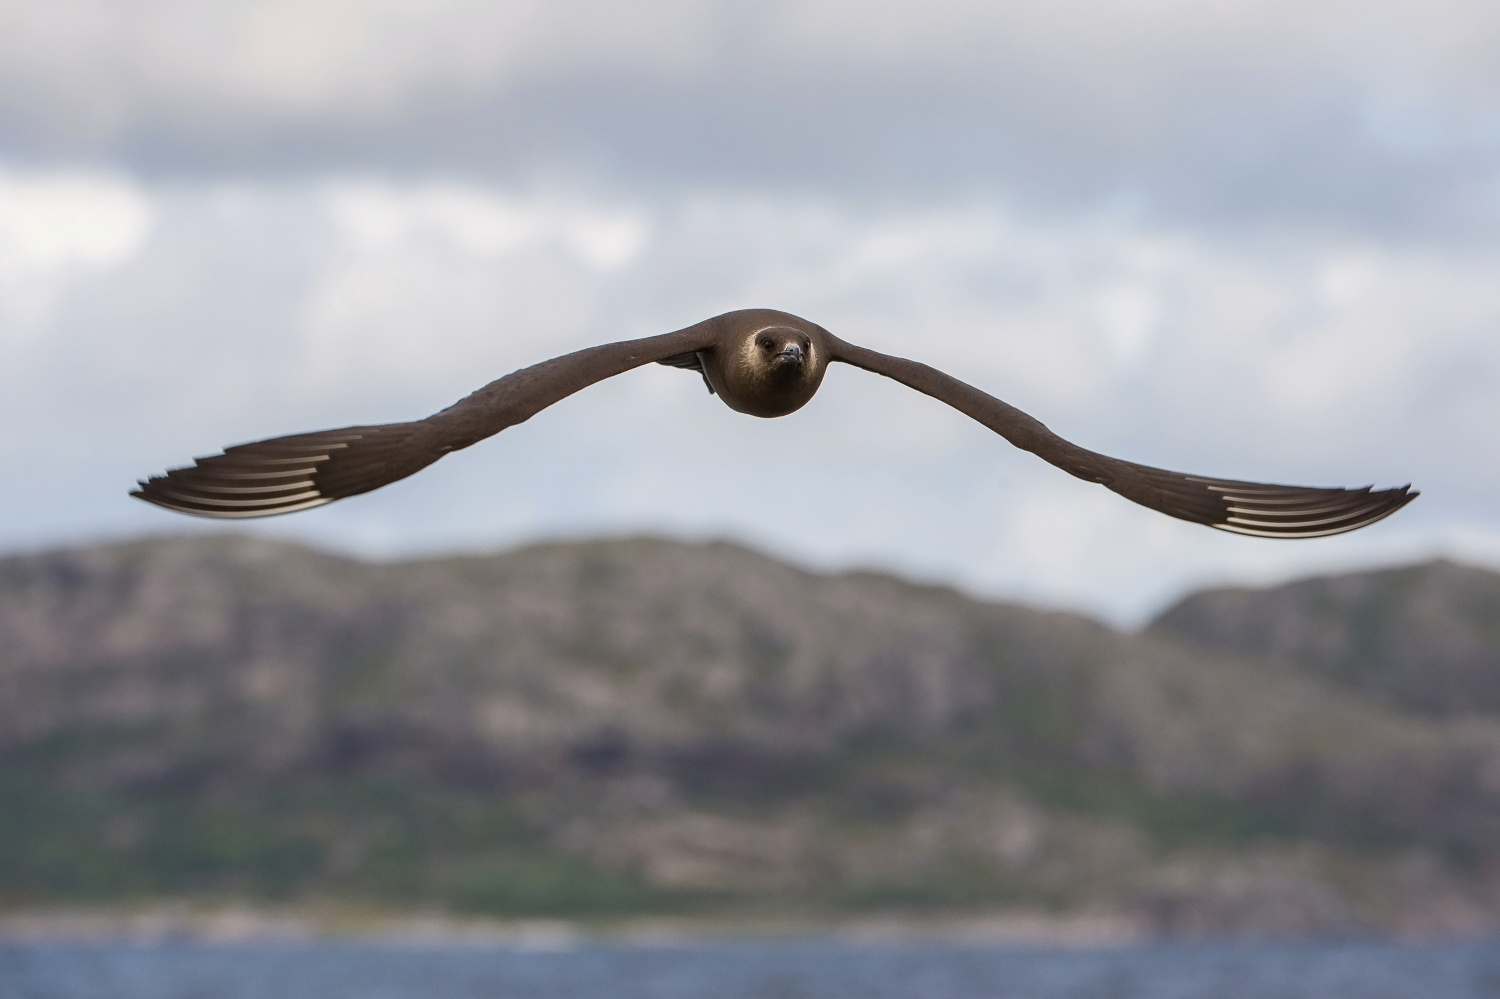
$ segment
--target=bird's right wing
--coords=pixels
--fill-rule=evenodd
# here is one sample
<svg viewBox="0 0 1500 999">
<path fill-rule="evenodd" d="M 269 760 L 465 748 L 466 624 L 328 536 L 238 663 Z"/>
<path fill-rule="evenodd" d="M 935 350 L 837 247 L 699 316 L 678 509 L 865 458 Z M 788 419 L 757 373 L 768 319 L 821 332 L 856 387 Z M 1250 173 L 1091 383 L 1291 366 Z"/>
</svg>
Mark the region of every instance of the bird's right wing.
<svg viewBox="0 0 1500 999">
<path fill-rule="evenodd" d="M 1102 484 L 1123 497 L 1169 516 L 1239 534 L 1283 538 L 1307 538 L 1343 533 L 1372 524 L 1401 508 L 1420 494 L 1405 486 L 1382 490 L 1299 487 L 1210 478 L 1158 469 L 1091 452 L 1064 440 L 1031 416 L 986 393 L 929 366 L 835 340 L 831 358 L 883 375 L 949 404 L 1019 447 L 1082 479 Z"/>
<path fill-rule="evenodd" d="M 192 466 L 174 469 L 141 482 L 133 496 L 174 511 L 212 518 L 248 518 L 295 512 L 366 492 L 415 473 L 446 455 L 524 421 L 554 403 L 598 381 L 654 361 L 708 348 L 713 344 L 711 320 L 670 334 L 588 348 L 508 374 L 426 419 L 405 423 L 353 427 L 282 437 L 226 448 L 222 454 L 197 458 Z"/>
</svg>

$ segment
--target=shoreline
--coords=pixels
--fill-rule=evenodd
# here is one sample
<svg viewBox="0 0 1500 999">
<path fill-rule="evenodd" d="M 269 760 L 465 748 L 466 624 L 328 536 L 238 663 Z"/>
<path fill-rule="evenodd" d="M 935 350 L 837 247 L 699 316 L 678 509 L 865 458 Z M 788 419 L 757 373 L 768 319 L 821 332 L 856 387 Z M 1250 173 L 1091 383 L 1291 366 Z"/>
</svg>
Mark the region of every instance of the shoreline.
<svg viewBox="0 0 1500 999">
<path fill-rule="evenodd" d="M 1103 908 L 1063 914 L 1021 908 L 942 914 L 879 913 L 841 916 L 791 913 L 778 915 L 656 916 L 581 919 L 470 917 L 439 910 L 402 911 L 315 902 L 283 907 L 181 900 L 133 905 L 0 909 L 0 945 L 88 944 L 229 946 L 327 944 L 438 949 L 467 948 L 543 952 L 595 946 L 667 949 L 758 942 L 821 941 L 844 946 L 930 946 L 1083 949 L 1121 948 L 1159 943 L 1369 940 L 1396 943 L 1437 943 L 1498 939 L 1497 928 L 1490 924 L 1416 921 L 1401 928 L 1324 932 L 1171 933 L 1152 923 L 1145 913 Z"/>
<path fill-rule="evenodd" d="M 154 945 L 181 943 L 206 945 L 332 943 L 425 948 L 469 947 L 534 951 L 561 951 L 586 946 L 686 947 L 729 943 L 795 939 L 824 940 L 851 945 L 950 944 L 954 945 L 1079 948 L 1124 947 L 1158 939 L 1138 917 L 1108 911 L 1060 916 L 1042 912 L 1007 910 L 951 916 L 905 916 L 737 918 L 641 917 L 614 920 L 504 919 L 459 916 L 440 912 L 397 913 L 318 907 L 279 908 L 242 905 L 211 906 L 181 903 L 160 905 L 26 909 L 0 913 L 0 944 L 101 944 Z"/>
</svg>

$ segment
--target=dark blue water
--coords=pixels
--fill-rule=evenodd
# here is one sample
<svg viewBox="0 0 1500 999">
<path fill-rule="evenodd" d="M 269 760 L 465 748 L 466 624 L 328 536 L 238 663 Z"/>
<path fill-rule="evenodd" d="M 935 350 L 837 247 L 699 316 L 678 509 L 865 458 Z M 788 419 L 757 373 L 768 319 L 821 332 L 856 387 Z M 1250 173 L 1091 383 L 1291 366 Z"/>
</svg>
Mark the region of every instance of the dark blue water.
<svg viewBox="0 0 1500 999">
<path fill-rule="evenodd" d="M 230 946 L 196 945 L 0 945 L 0 998 L 9 999 L 526 999 L 1078 999 L 1500 999 L 1500 944 L 1394 945 L 1381 943 L 1164 945 L 1101 950 L 1048 950 L 938 946 L 859 946 L 818 940 L 655 947 L 593 945 L 555 952 L 330 944 Z"/>
</svg>

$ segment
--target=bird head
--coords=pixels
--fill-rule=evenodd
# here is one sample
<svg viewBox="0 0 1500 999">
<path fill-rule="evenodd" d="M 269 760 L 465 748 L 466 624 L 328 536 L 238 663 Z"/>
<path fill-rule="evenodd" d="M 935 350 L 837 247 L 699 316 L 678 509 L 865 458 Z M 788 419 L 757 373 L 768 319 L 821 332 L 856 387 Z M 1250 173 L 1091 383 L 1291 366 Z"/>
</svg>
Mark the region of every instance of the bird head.
<svg viewBox="0 0 1500 999">
<path fill-rule="evenodd" d="M 770 379 L 798 379 L 803 375 L 807 367 L 811 352 L 810 336 L 800 331 L 785 327 L 770 327 L 756 331 L 752 341 L 751 356 L 748 360 L 751 366 L 762 368 Z"/>
</svg>

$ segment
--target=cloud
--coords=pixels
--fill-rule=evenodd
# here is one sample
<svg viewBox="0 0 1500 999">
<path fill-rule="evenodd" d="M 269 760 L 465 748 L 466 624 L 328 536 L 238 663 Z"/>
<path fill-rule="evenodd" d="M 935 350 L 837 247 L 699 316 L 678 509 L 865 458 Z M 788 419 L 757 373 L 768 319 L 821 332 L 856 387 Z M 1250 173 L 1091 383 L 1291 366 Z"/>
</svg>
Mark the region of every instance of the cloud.
<svg viewBox="0 0 1500 999">
<path fill-rule="evenodd" d="M 366 181 L 325 184 L 320 205 L 335 245 L 327 270 L 298 309 L 300 341 L 291 381 L 306 396 L 325 395 L 358 383 L 400 382 L 407 394 L 430 382 L 442 384 L 455 368 L 454 358 L 498 372 L 532 362 L 534 351 L 549 349 L 566 331 L 582 335 L 592 317 L 577 289 L 626 268 L 640 253 L 649 233 L 641 211 L 601 208 L 557 197 L 518 198 L 470 185 L 431 182 L 405 187 Z"/>
<path fill-rule="evenodd" d="M 1123 202 L 1170 219 L 1255 224 L 1291 219 L 1351 227 L 1471 235 L 1491 232 L 1500 212 L 1500 103 L 1500 15 L 1484 0 L 1451 0 L 1419 7 L 1397 0 L 1234 3 L 1185 0 L 1059 0 L 1053 4 L 782 2 L 481 2 L 477 0 L 20 0 L 0 6 L 0 143 L 16 157 L 81 157 L 166 175 L 271 172 L 455 171 L 507 183 L 543 175 L 610 183 L 798 191 L 920 201 L 941 192 L 1014 194 L 1034 203 L 1076 208 Z"/>
<path fill-rule="evenodd" d="M 1079 444 L 1135 460 L 1218 475 L 1313 483 L 1417 482 L 1424 499 L 1374 530 L 1307 545 L 1260 544 L 1169 521 L 1056 471 L 931 400 L 858 371 L 834 371 L 813 406 L 784 421 L 754 421 L 726 411 L 693 376 L 653 367 L 590 389 L 507 433 L 377 494 L 252 528 L 380 555 L 635 528 L 743 538 L 819 566 L 873 564 L 1132 620 L 1188 584 L 1230 578 L 1253 580 L 1442 551 L 1494 562 L 1500 549 L 1493 428 L 1500 425 L 1500 114 L 1500 8 L 1479 1 L 1065 0 L 1044 4 L 845 2 L 481 2 L 477 0 L 15 0 L 0 4 L 0 352 L 0 458 L 12 477 L 0 507 L 0 546 L 189 526 L 122 496 L 132 478 L 247 438 L 430 413 L 506 371 L 592 343 L 662 332 L 732 308 L 766 304 L 806 315 L 854 341 L 931 362 L 1028 410 Z"/>
<path fill-rule="evenodd" d="M 1170 226 L 1117 211 L 1059 217 L 977 197 L 959 204 L 880 207 L 801 194 L 697 192 L 605 196 L 586 190 L 357 175 L 253 182 L 139 181 L 96 173 L 87 205 L 134 204 L 132 238 L 77 244 L 57 299 L 22 347 L 8 339 L 0 380 L 1 460 L 18 475 L 0 504 L 0 546 L 197 526 L 124 497 L 133 478 L 241 440 L 352 423 L 404 420 L 436 410 L 508 370 L 593 343 L 666 331 L 731 308 L 768 304 L 804 315 L 861 344 L 930 362 L 1023 408 L 1079 444 L 1121 457 L 1208 474 L 1321 484 L 1417 483 L 1427 495 L 1390 522 L 1343 539 L 1288 545 L 1235 538 L 1161 518 L 1026 456 L 946 407 L 885 380 L 839 366 L 810 407 L 785 420 L 759 421 L 728 412 L 690 375 L 654 366 L 594 387 L 494 439 L 373 495 L 250 528 L 377 554 L 502 544 L 546 535 L 650 530 L 739 537 L 819 566 L 877 564 L 998 593 L 1135 619 L 1190 583 L 1227 578 L 1261 578 L 1444 551 L 1479 558 L 1500 549 L 1492 428 L 1500 423 L 1500 250 L 1480 244 L 1426 245 L 1310 229 L 1253 239 Z M 10 172 L 4 192 L 50 190 L 51 175 Z"/>
<path fill-rule="evenodd" d="M 559 243 L 589 266 L 609 270 L 625 265 L 637 255 L 647 234 L 640 216 L 628 213 L 606 214 L 566 204 L 550 204 L 544 201 L 504 199 L 494 192 L 467 185 L 427 183 L 413 190 L 380 183 L 358 184 L 343 183 L 329 190 L 329 209 L 342 237 L 356 248 L 378 251 L 431 238 L 452 245 L 465 254 L 482 258 L 536 249 L 553 242 Z"/>
<path fill-rule="evenodd" d="M 1459 98 L 1459 107 L 1500 90 L 1500 76 L 1492 57 L 1500 16 L 1480 0 L 1449 0 L 1416 10 L 1398 0 L 1336 0 L 1202 3 L 1197 0 L 1065 0 L 1043 5 L 956 2 L 934 7 L 900 0 L 742 3 L 653 0 L 626 8 L 589 0 L 483 2 L 472 0 L 234 0 L 208 5 L 181 0 L 39 0 L 6 4 L 3 14 L 7 74 L 77 108 L 115 106 L 117 116 L 150 114 L 153 106 L 298 118 L 393 113 L 411 107 L 426 93 L 496 92 L 546 78 L 608 78 L 625 72 L 681 84 L 759 68 L 742 86 L 763 92 L 778 75 L 801 81 L 818 69 L 997 86 L 1024 80 L 1074 104 L 1136 109 L 1127 130 L 1149 123 L 1149 109 L 1191 79 L 1252 81 L 1267 89 L 1303 81 L 1313 72 L 1384 90 L 1393 112 L 1427 98 Z"/>
<path fill-rule="evenodd" d="M 428 94 L 455 94 L 507 87 L 529 77 L 604 68 L 655 71 L 678 67 L 692 54 L 700 7 L 688 3 L 650 2 L 626 8 L 600 3 L 477 2 L 473 0 L 229 0 L 209 5 L 180 0 L 51 0 L 7 4 L 0 12 L 7 79 L 15 92 L 28 90 L 51 110 L 71 113 L 78 127 L 106 134 L 154 116 L 207 117 L 224 114 L 269 122 L 379 117 L 405 111 Z"/>
<path fill-rule="evenodd" d="M 9 340 L 13 348 L 41 328 L 69 281 L 84 280 L 92 273 L 117 267 L 142 250 L 153 221 L 150 201 L 136 185 L 117 176 L 85 173 L 68 173 L 31 176 L 0 171 L 0 345 Z"/>
</svg>

